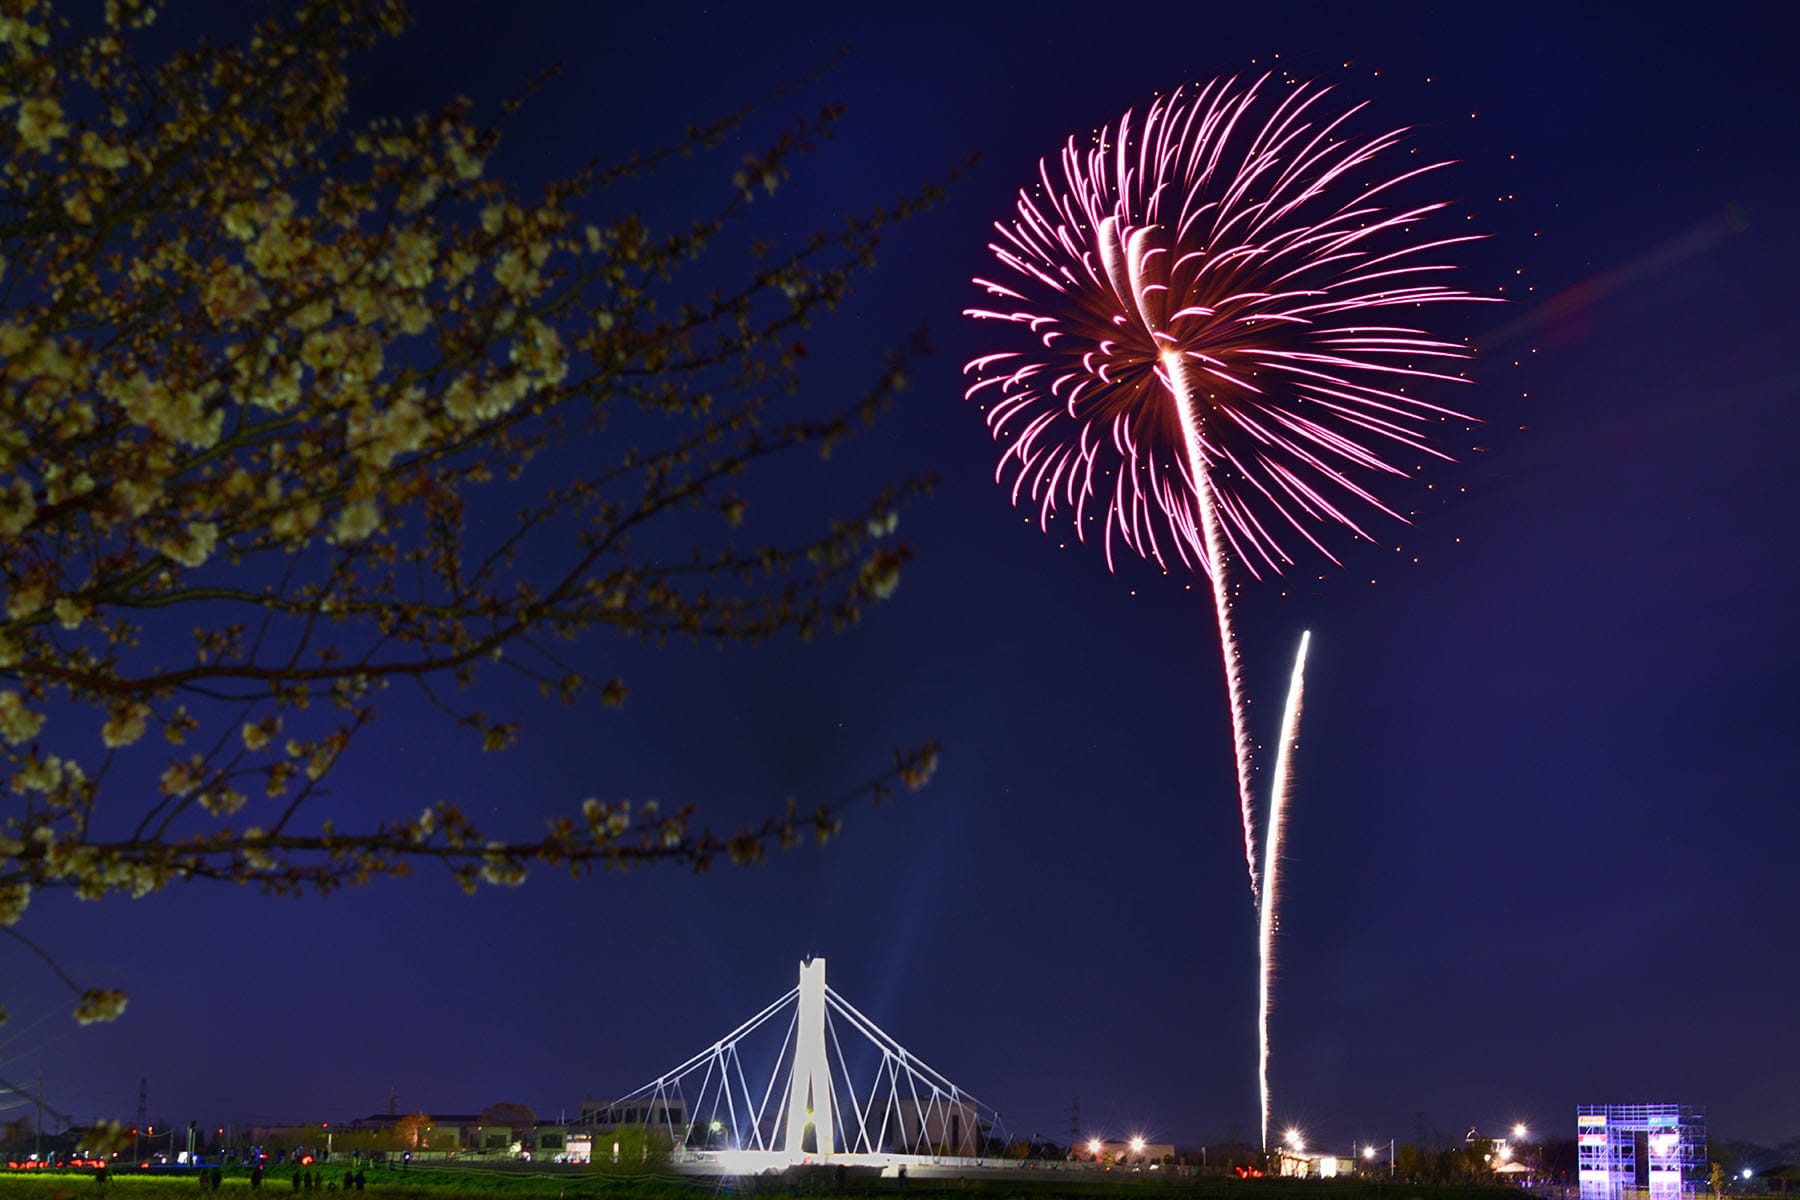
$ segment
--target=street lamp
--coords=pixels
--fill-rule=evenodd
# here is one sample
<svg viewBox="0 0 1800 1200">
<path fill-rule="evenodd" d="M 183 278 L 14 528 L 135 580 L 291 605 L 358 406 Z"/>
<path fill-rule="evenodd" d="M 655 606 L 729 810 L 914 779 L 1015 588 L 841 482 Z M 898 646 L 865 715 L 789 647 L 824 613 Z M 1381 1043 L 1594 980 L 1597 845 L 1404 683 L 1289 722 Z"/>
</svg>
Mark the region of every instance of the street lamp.
<svg viewBox="0 0 1800 1200">
<path fill-rule="evenodd" d="M 1514 1140 L 1521 1142 L 1525 1141 L 1529 1132 L 1527 1126 L 1522 1123 L 1515 1123 L 1512 1130 Z"/>
<path fill-rule="evenodd" d="M 1304 1153 L 1304 1141 L 1300 1129 L 1290 1126 L 1285 1132 L 1284 1139 L 1287 1145 L 1297 1153 Z"/>
<path fill-rule="evenodd" d="M 1394 1172 L 1394 1152 L 1395 1142 L 1391 1138 L 1387 1144 L 1389 1173 L 1391 1178 Z M 1363 1149 L 1363 1156 L 1366 1161 L 1373 1161 L 1378 1151 L 1378 1144 L 1366 1144 Z"/>
</svg>

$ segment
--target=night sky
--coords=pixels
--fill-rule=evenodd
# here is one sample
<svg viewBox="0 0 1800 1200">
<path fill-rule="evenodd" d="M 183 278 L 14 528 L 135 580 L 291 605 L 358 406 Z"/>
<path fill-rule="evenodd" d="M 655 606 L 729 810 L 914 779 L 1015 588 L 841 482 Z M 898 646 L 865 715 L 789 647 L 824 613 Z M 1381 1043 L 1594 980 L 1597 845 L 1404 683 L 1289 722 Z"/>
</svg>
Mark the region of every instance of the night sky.
<svg viewBox="0 0 1800 1200">
<path fill-rule="evenodd" d="M 995 450 L 958 369 L 1008 341 L 959 315 L 990 268 L 987 235 L 1044 153 L 1180 83 L 1275 66 L 1375 101 L 1371 124 L 1412 125 L 1422 152 L 1461 160 L 1436 186 L 1493 239 L 1466 256 L 1465 287 L 1517 301 L 1450 314 L 1446 326 L 1485 348 L 1458 399 L 1487 422 L 1439 443 L 1459 459 L 1382 493 L 1416 523 L 1371 525 L 1379 538 L 1243 590 L 1238 607 L 1255 723 L 1269 740 L 1298 631 L 1314 634 L 1287 850 L 1273 1057 L 1274 1118 L 1329 1146 L 1512 1124 L 1571 1137 L 1576 1103 L 1680 1102 L 1705 1106 L 1714 1136 L 1772 1142 L 1800 1134 L 1796 846 L 1796 479 L 1800 102 L 1776 8 L 1708 3 L 1632 20 L 1542 5 L 638 6 L 420 1 L 418 28 L 359 67 L 363 112 L 415 112 L 459 92 L 489 106 L 554 61 L 567 70 L 522 112 L 492 170 L 527 184 L 665 142 L 854 46 L 842 67 L 778 105 L 722 151 L 597 205 L 640 205 L 654 228 L 709 211 L 738 163 L 793 115 L 842 99 L 843 126 L 757 214 L 769 236 L 792 237 L 940 177 L 973 150 L 983 159 L 942 206 L 895 232 L 845 308 L 810 332 L 804 403 L 850 400 L 875 382 L 883 353 L 926 325 L 936 346 L 891 416 L 829 461 L 779 469 L 750 493 L 772 528 L 812 528 L 884 479 L 937 472 L 936 495 L 902 513 L 901 533 L 920 553 L 896 595 L 846 636 L 750 649 L 584 642 L 579 662 L 632 688 L 625 709 L 561 708 L 497 678 L 483 704 L 527 719 L 518 748 L 495 757 L 396 693 L 315 815 L 378 819 L 452 799 L 495 829 L 528 834 L 589 795 L 695 805 L 721 826 L 834 795 L 882 767 L 894 746 L 941 738 L 942 769 L 925 792 L 851 814 L 841 840 L 748 870 L 556 878 L 469 898 L 435 875 L 302 902 L 200 884 L 137 903 L 38 896 L 26 927 L 86 983 L 128 988 L 132 1007 L 114 1027 L 76 1028 L 68 994 L 16 948 L 0 959 L 12 1021 L 0 1031 L 0 1071 L 80 1119 L 132 1116 L 142 1075 L 156 1122 L 347 1120 L 388 1108 L 455 1114 L 518 1099 L 546 1116 L 637 1087 L 789 989 L 803 955 L 826 956 L 834 989 L 1025 1134 L 1067 1138 L 1074 1096 L 1087 1132 L 1193 1144 L 1256 1138 L 1254 916 L 1245 882 L 1225 696 L 1205 579 L 1123 561 L 1041 534 L 992 481 Z M 215 9 L 178 3 L 161 30 Z"/>
</svg>

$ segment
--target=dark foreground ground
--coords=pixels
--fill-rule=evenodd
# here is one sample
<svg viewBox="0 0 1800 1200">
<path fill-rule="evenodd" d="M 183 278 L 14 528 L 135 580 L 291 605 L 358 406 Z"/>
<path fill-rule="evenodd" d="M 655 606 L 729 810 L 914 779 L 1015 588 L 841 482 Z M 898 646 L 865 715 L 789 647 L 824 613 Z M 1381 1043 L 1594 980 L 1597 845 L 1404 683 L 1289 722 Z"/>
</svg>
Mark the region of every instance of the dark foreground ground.
<svg viewBox="0 0 1800 1200">
<path fill-rule="evenodd" d="M 1510 1188 L 1408 1185 L 1383 1181 L 1181 1178 L 1123 1174 L 1020 1173 L 1017 1178 L 969 1180 L 939 1179 L 898 1180 L 852 1179 L 841 1189 L 830 1172 L 722 1181 L 649 1173 L 635 1176 L 606 1172 L 547 1171 L 532 1172 L 469 1169 L 367 1172 L 366 1200 L 525 1200 L 530 1197 L 618 1197 L 622 1200 L 700 1200 L 713 1196 L 804 1197 L 885 1200 L 1011 1200 L 1029 1197 L 1061 1197 L 1070 1200 L 1101 1200 L 1112 1196 L 1142 1200 L 1520 1200 L 1522 1193 Z M 62 1174 L 0 1172 L 0 1199 L 16 1200 L 173 1200 L 215 1196 L 222 1200 L 324 1200 L 328 1196 L 345 1197 L 339 1187 L 343 1172 L 324 1171 L 325 1188 L 298 1191 L 285 1170 L 273 1174 L 255 1191 L 246 1172 L 226 1172 L 220 1192 L 203 1191 L 199 1178 L 172 1174 L 151 1176 L 118 1172 L 102 1186 L 90 1172 Z"/>
</svg>

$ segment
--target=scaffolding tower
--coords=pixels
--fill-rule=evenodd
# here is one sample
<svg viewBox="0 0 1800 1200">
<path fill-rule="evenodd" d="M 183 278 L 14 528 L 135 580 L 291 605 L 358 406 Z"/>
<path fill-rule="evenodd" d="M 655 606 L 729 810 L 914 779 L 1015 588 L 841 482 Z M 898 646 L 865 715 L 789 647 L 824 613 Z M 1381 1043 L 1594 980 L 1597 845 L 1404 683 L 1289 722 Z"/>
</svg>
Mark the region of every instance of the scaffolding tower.
<svg viewBox="0 0 1800 1200">
<path fill-rule="evenodd" d="M 1692 1105 L 1580 1105 L 1577 1110 L 1579 1192 L 1581 1200 L 1624 1200 L 1628 1197 L 1647 1196 L 1651 1200 L 1678 1200 L 1682 1196 L 1709 1189 L 1704 1111 Z"/>
</svg>

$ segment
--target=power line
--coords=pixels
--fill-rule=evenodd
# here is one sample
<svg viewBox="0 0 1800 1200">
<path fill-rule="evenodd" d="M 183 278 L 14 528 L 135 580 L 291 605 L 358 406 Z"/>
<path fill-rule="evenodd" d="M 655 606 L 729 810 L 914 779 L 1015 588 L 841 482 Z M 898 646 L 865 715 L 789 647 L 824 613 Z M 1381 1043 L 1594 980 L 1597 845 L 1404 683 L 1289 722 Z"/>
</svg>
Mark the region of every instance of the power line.
<svg viewBox="0 0 1800 1200">
<path fill-rule="evenodd" d="M 22 1098 L 25 1103 L 35 1104 L 43 1111 L 48 1112 L 66 1125 L 73 1124 L 73 1118 L 68 1114 L 43 1101 L 40 1086 L 35 1097 L 24 1089 L 0 1076 L 0 1094 L 10 1093 Z"/>
</svg>

